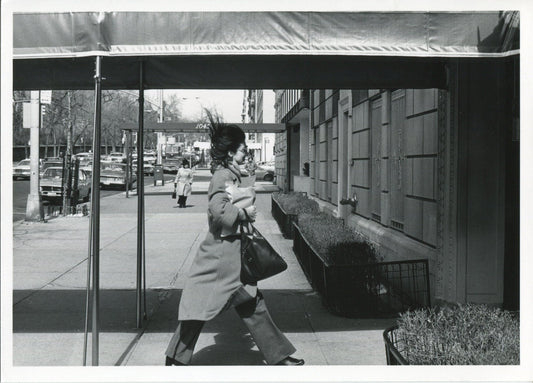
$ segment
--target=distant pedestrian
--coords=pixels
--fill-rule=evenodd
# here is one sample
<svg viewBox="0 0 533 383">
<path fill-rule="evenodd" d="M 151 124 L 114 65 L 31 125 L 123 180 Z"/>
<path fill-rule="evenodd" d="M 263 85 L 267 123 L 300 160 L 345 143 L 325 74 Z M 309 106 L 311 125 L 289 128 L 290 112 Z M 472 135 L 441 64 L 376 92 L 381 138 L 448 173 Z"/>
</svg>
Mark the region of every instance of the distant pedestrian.
<svg viewBox="0 0 533 383">
<path fill-rule="evenodd" d="M 193 170 L 189 168 L 189 164 L 188 160 L 184 159 L 182 163 L 182 167 L 180 167 L 177 173 L 174 181 L 174 185 L 178 199 L 177 198 L 177 203 L 180 208 L 186 208 L 186 203 L 187 197 L 191 194 L 192 190 L 193 177 L 194 175 Z"/>
<path fill-rule="evenodd" d="M 247 158 L 245 166 L 246 171 L 248 172 L 249 176 L 254 176 L 257 168 L 258 167 L 254 160 L 253 156 L 249 155 Z"/>
<path fill-rule="evenodd" d="M 212 319 L 226 309 L 233 307 L 249 329 L 266 362 L 272 365 L 303 365 L 305 361 L 289 356 L 296 351 L 294 347 L 274 323 L 268 311 L 263 297 L 256 284 L 244 285 L 240 280 L 241 258 L 241 242 L 236 235 L 240 221 L 255 220 L 257 212 L 254 204 L 242 209 L 232 204 L 228 191 L 240 185 L 241 177 L 239 166 L 244 163 L 245 149 L 245 133 L 236 125 L 224 124 L 215 119 L 208 113 L 211 123 L 210 127 L 212 164 L 211 170 L 213 174 L 208 191 L 208 220 L 209 230 L 192 263 L 180 300 L 178 317 L 179 323 L 166 351 L 166 365 L 188 365 L 191 361 L 195 345 L 205 322 Z"/>
</svg>

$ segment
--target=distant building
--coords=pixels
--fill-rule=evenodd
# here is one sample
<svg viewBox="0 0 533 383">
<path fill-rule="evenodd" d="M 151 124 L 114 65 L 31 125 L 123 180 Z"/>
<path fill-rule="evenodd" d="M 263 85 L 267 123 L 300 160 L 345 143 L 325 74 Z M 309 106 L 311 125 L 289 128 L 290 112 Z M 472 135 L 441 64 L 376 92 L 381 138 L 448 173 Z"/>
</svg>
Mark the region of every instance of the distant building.
<svg viewBox="0 0 533 383">
<path fill-rule="evenodd" d="M 247 133 L 247 143 L 249 150 L 253 153 L 254 157 L 257 162 L 266 162 L 273 159 L 273 155 L 275 138 L 275 134 L 271 133 Z M 252 123 L 261 123 L 265 122 L 263 118 L 264 112 L 264 94 L 263 90 L 252 90 L 244 91 L 243 106 L 243 122 Z"/>
</svg>

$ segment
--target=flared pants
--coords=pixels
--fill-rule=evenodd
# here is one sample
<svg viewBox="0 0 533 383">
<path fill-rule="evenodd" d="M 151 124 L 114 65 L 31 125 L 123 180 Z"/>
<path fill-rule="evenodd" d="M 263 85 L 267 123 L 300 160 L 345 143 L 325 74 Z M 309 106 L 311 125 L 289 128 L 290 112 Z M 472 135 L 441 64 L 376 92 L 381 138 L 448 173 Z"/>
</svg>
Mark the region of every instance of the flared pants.
<svg viewBox="0 0 533 383">
<path fill-rule="evenodd" d="M 241 287 L 232 297 L 224 309 L 234 307 L 240 317 L 248 328 L 257 346 L 262 353 L 266 362 L 272 365 L 279 362 L 296 351 L 294 347 L 272 320 L 260 291 L 258 291 L 256 297 L 252 297 Z M 180 321 L 166 351 L 166 356 L 185 364 L 190 364 L 195 346 L 203 326 L 206 322 L 195 320 Z"/>
</svg>

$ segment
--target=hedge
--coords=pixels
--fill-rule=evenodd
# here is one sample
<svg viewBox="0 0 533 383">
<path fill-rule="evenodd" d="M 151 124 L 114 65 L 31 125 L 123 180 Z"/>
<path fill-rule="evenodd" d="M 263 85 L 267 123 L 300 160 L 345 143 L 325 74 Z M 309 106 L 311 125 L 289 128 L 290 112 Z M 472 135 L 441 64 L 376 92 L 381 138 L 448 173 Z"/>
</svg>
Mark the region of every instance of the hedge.
<svg viewBox="0 0 533 383">
<path fill-rule="evenodd" d="M 520 363 L 520 346 L 519 331 L 520 325 L 518 316 L 513 313 L 485 305 L 468 304 L 462 305 L 411 311 L 401 314 L 396 332 L 396 337 L 400 342 L 401 353 L 410 365 L 516 365 Z"/>
<path fill-rule="evenodd" d="M 342 220 L 335 218 L 328 214 L 321 212 L 313 214 L 306 213 L 298 215 L 298 224 L 304 236 L 319 254 L 331 263 L 336 264 L 361 264 L 372 263 L 376 261 L 375 248 L 362 236 L 344 224 Z"/>
</svg>

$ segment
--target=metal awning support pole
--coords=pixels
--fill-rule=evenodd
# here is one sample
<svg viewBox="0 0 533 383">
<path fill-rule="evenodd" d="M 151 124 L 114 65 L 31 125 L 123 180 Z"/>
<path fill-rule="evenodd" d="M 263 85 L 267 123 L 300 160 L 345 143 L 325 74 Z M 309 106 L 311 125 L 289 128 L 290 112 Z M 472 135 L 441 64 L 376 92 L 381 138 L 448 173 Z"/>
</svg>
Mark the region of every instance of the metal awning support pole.
<svg viewBox="0 0 533 383">
<path fill-rule="evenodd" d="M 139 97 L 138 101 L 139 105 L 139 124 L 137 138 L 137 185 L 138 207 L 137 243 L 137 270 L 136 293 L 137 315 L 137 328 L 142 328 L 142 294 L 141 290 L 143 275 L 144 241 L 144 174 L 143 163 L 144 139 L 143 135 L 144 121 L 144 96 L 143 73 L 143 61 L 140 62 L 139 85 Z"/>
<path fill-rule="evenodd" d="M 130 138 L 131 134 L 130 131 L 126 130 L 124 132 L 123 130 L 125 137 L 125 147 L 126 165 L 127 163 L 126 170 L 126 198 L 129 198 L 129 195 L 130 183 L 133 184 L 132 181 L 131 167 L 130 156 L 131 158 L 130 149 L 130 144 L 131 146 Z"/>
<path fill-rule="evenodd" d="M 100 213 L 100 157 L 101 135 L 101 99 L 102 95 L 101 84 L 101 56 L 96 56 L 95 89 L 95 111 L 93 141 L 93 166 L 92 173 L 91 220 L 90 230 L 92 257 L 92 280 L 93 284 L 92 301 L 92 366 L 98 366 L 99 358 L 99 263 L 100 259 L 99 255 Z"/>
</svg>

